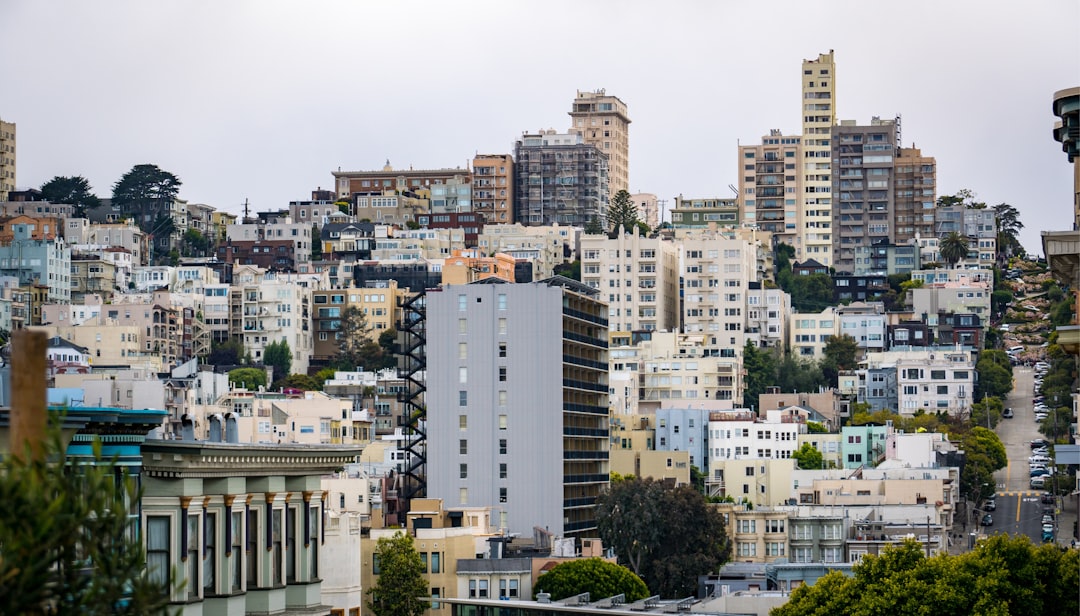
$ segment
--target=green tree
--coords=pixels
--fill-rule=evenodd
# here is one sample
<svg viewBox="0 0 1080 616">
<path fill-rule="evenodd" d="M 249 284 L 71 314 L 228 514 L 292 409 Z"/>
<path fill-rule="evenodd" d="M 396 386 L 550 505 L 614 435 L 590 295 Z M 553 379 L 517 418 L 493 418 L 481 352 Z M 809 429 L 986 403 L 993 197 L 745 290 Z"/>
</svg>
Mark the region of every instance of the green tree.
<svg viewBox="0 0 1080 616">
<path fill-rule="evenodd" d="M 1019 216 L 1019 211 L 1012 205 L 1005 203 L 1001 203 L 992 207 L 996 214 L 997 236 L 997 249 L 999 262 L 1005 263 L 1010 257 L 1024 255 L 1025 251 L 1019 241 L 1019 231 L 1025 227 Z"/>
<path fill-rule="evenodd" d="M 313 223 L 311 233 L 312 240 L 311 245 L 311 260 L 316 261 L 321 260 L 323 256 L 321 237 L 321 232 L 317 223 Z"/>
<path fill-rule="evenodd" d="M 559 264 L 555 266 L 554 271 L 555 275 L 560 275 L 570 279 L 580 281 L 581 279 L 581 264 L 580 260 L 575 260 L 571 262 Z"/>
<path fill-rule="evenodd" d="M 224 365 L 225 366 L 240 364 L 244 355 L 244 351 L 243 346 L 238 342 L 233 340 L 229 340 L 224 342 L 212 342 L 210 352 L 206 359 L 206 363 L 216 366 Z"/>
<path fill-rule="evenodd" d="M 156 213 L 170 204 L 178 195 L 182 183 L 177 176 L 152 164 L 141 164 L 135 166 L 113 185 L 112 204 L 120 207 L 122 212 L 128 214 L 151 212 Z"/>
<path fill-rule="evenodd" d="M 994 359 L 993 351 L 984 351 L 976 365 L 976 371 L 978 375 L 975 391 L 976 398 L 980 399 L 985 396 L 991 396 L 1004 399 L 1012 389 L 1012 375 L 1010 369 L 1002 366 L 999 362 Z"/>
<path fill-rule="evenodd" d="M 1049 413 L 1047 417 L 1040 422 L 1039 428 L 1039 432 L 1052 442 L 1057 443 L 1067 443 L 1072 421 L 1072 410 L 1068 407 L 1062 406 L 1054 409 Z"/>
<path fill-rule="evenodd" d="M 823 351 L 823 358 L 821 362 L 821 369 L 825 378 L 831 386 L 836 387 L 838 383 L 838 376 L 841 371 L 854 370 L 857 366 L 858 343 L 852 336 L 845 334 L 830 337 Z"/>
<path fill-rule="evenodd" d="M 625 567 L 597 558 L 583 558 L 560 563 L 539 577 L 533 584 L 536 593 L 541 592 L 549 593 L 553 602 L 587 592 L 590 593 L 590 600 L 595 601 L 624 593 L 627 604 L 650 596 L 649 590 L 641 578 Z"/>
<path fill-rule="evenodd" d="M 620 229 L 626 232 L 633 232 L 637 226 L 639 219 L 638 208 L 627 190 L 619 190 L 611 199 L 606 215 L 609 232 L 614 236 L 620 234 Z"/>
<path fill-rule="evenodd" d="M 322 390 L 325 385 L 325 382 L 334 378 L 336 370 L 332 367 L 320 369 L 315 375 L 315 379 L 318 385 L 318 389 Z"/>
<path fill-rule="evenodd" d="M 818 273 L 808 275 L 792 276 L 788 291 L 791 295 L 792 310 L 802 312 L 819 312 L 827 307 L 834 305 L 834 282 L 828 274 Z"/>
<path fill-rule="evenodd" d="M 81 176 L 55 176 L 40 187 L 42 197 L 48 202 L 60 204 L 70 204 L 74 206 L 74 216 L 78 218 L 86 218 L 87 210 L 100 206 L 100 199 L 92 193 L 92 189 L 87 179 Z"/>
<path fill-rule="evenodd" d="M 771 384 L 777 386 L 781 391 L 790 392 L 816 392 L 827 383 L 819 362 L 799 357 L 791 353 L 785 353 L 776 364 L 776 371 Z"/>
<path fill-rule="evenodd" d="M 939 252 L 942 258 L 952 267 L 953 267 L 968 255 L 968 239 L 957 232 L 951 232 L 939 241 Z"/>
<path fill-rule="evenodd" d="M 1000 420 L 1004 409 L 1004 405 L 1001 399 L 990 396 L 972 404 L 971 409 L 971 424 L 974 426 L 987 426 L 988 422 L 991 427 L 996 427 Z"/>
<path fill-rule="evenodd" d="M 788 244 L 781 242 L 776 245 L 774 249 L 774 273 L 775 281 L 780 288 L 791 294 L 792 276 L 792 260 L 795 255 L 795 251 L 794 247 Z"/>
<path fill-rule="evenodd" d="M 265 387 L 267 383 L 266 374 L 264 370 L 257 368 L 240 368 L 232 370 L 228 373 L 228 377 L 230 384 L 244 387 L 250 391 L 256 391 L 260 386 Z"/>
<path fill-rule="evenodd" d="M 603 227 L 597 216 L 591 216 L 584 226 L 584 233 L 588 235 L 600 235 L 604 233 Z"/>
<path fill-rule="evenodd" d="M 362 366 L 363 359 L 362 355 L 364 344 L 370 342 L 368 335 L 368 326 L 365 315 L 359 307 L 350 305 L 342 310 L 337 332 L 338 352 L 335 363 L 341 370 L 355 370 Z"/>
<path fill-rule="evenodd" d="M 99 441 L 95 441 L 89 462 L 63 464 L 65 450 L 58 421 L 51 421 L 40 460 L 28 456 L 7 456 L 0 465 L 0 544 L 4 547 L 0 563 L 0 614 L 82 614 L 97 615 L 158 613 L 167 603 L 168 591 L 146 567 L 145 553 L 134 527 L 140 493 L 128 470 L 103 457 Z"/>
<path fill-rule="evenodd" d="M 777 358 L 776 354 L 770 349 L 760 349 L 749 340 L 744 344 L 743 363 L 745 373 L 744 380 L 744 390 L 743 407 L 756 409 L 760 395 L 766 391 L 766 387 L 773 385 L 775 381 Z"/>
<path fill-rule="evenodd" d="M 886 548 L 880 556 L 866 556 L 854 568 L 852 578 L 835 570 L 811 585 L 804 585 L 795 590 L 787 603 L 771 612 L 772 616 L 804 616 L 830 614 L 888 615 L 927 614 L 995 614 L 1051 615 L 1075 613 L 1080 606 L 1075 589 L 1079 571 L 1077 550 L 1064 550 L 1052 545 L 1033 546 L 1027 537 L 1000 533 L 980 541 L 975 550 L 958 556 L 942 554 L 926 559 L 922 546 L 911 540 Z"/>
<path fill-rule="evenodd" d="M 273 389 L 287 388 L 292 389 L 298 389 L 302 391 L 321 391 L 322 385 L 314 377 L 304 374 L 294 373 L 289 375 L 285 379 L 280 379 L 273 384 Z"/>
<path fill-rule="evenodd" d="M 800 448 L 790 455 L 796 460 L 800 469 L 811 470 L 822 469 L 824 466 L 823 454 L 815 448 L 809 442 L 804 442 Z"/>
<path fill-rule="evenodd" d="M 284 339 L 270 343 L 266 346 L 263 353 L 263 362 L 265 366 L 274 368 L 272 374 L 279 378 L 291 374 L 292 360 L 292 352 L 287 342 Z"/>
<path fill-rule="evenodd" d="M 399 531 L 389 538 L 379 538 L 373 556 L 377 566 L 377 578 L 374 586 L 366 591 L 371 600 L 367 603 L 368 608 L 377 616 L 421 616 L 428 607 L 429 602 L 420 598 L 429 596 L 429 589 L 424 574 L 424 565 L 410 535 Z"/>
<path fill-rule="evenodd" d="M 650 478 L 635 479 L 610 484 L 598 501 L 598 529 L 601 539 L 618 554 L 620 564 L 624 564 L 641 577 L 651 591 L 665 597 L 684 597 L 695 594 L 697 576 L 716 570 L 730 558 L 731 546 L 720 513 L 706 502 L 704 495 L 689 486 L 671 488 Z"/>
<path fill-rule="evenodd" d="M 184 232 L 181 245 L 183 256 L 206 256 L 212 247 L 212 243 L 209 237 L 203 235 L 198 229 L 190 228 Z"/>
</svg>

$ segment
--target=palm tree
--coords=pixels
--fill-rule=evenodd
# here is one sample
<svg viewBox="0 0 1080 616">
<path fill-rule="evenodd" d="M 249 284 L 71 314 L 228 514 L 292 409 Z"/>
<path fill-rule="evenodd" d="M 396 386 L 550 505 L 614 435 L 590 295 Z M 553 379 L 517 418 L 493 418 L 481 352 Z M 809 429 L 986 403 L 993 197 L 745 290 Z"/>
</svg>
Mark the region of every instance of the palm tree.
<svg viewBox="0 0 1080 616">
<path fill-rule="evenodd" d="M 942 258 L 952 267 L 967 256 L 968 250 L 968 239 L 956 232 L 951 232 L 939 241 L 939 251 Z"/>
</svg>

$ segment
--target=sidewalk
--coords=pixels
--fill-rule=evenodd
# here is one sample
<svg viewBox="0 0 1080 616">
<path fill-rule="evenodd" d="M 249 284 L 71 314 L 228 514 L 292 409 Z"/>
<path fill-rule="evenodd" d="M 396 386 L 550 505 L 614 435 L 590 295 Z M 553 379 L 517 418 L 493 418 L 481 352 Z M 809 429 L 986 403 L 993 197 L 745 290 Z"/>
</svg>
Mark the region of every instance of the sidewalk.
<svg viewBox="0 0 1080 616">
<path fill-rule="evenodd" d="M 1077 496 L 1073 495 L 1067 495 L 1063 497 L 1060 497 L 1057 518 L 1057 527 L 1056 542 L 1060 545 L 1066 547 L 1071 546 L 1074 539 L 1074 524 L 1078 521 Z M 1077 543 L 1080 544 L 1080 539 L 1077 539 Z"/>
</svg>

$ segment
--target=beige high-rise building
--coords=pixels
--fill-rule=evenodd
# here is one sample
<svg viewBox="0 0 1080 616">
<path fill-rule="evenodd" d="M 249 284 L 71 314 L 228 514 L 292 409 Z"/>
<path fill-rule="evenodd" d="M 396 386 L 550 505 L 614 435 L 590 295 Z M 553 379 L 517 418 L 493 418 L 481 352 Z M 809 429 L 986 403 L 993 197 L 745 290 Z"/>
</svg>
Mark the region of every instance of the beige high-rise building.
<svg viewBox="0 0 1080 616">
<path fill-rule="evenodd" d="M 629 125 L 631 121 L 628 115 L 627 106 L 618 97 L 607 95 L 603 88 L 592 92 L 578 91 L 569 114 L 573 120 L 569 133 L 582 135 L 586 144 L 591 144 L 609 156 L 609 177 L 610 195 L 614 196 L 619 190 L 629 190 Z"/>
<path fill-rule="evenodd" d="M 599 299 L 608 303 L 609 330 L 622 332 L 642 330 L 673 331 L 679 327 L 678 298 L 679 274 L 678 270 L 677 247 L 673 242 L 658 238 L 648 238 L 635 234 L 623 233 L 613 239 L 605 235 L 583 235 L 581 239 L 581 278 L 583 283 L 599 291 Z"/>
<path fill-rule="evenodd" d="M 501 154 L 483 155 L 477 154 L 472 163 L 473 174 L 472 185 L 472 211 L 483 215 L 487 224 L 512 224 L 514 220 L 513 203 L 513 157 L 509 154 Z"/>
<path fill-rule="evenodd" d="M 820 54 L 816 60 L 803 60 L 802 91 L 802 167 L 799 171 L 803 178 L 803 192 L 799 210 L 798 231 L 795 247 L 797 260 L 801 261 L 812 258 L 827 266 L 833 265 L 832 244 L 832 218 L 831 133 L 836 121 L 835 63 L 832 50 L 826 54 Z"/>
<path fill-rule="evenodd" d="M 637 208 L 638 215 L 638 219 L 643 222 L 651 229 L 656 229 L 661 222 L 660 218 L 661 214 L 658 209 L 659 203 L 657 195 L 650 193 L 637 193 L 631 195 L 631 199 Z"/>
<path fill-rule="evenodd" d="M 0 202 L 8 201 L 8 193 L 15 190 L 16 176 L 16 123 L 5 122 L 0 118 Z"/>
</svg>

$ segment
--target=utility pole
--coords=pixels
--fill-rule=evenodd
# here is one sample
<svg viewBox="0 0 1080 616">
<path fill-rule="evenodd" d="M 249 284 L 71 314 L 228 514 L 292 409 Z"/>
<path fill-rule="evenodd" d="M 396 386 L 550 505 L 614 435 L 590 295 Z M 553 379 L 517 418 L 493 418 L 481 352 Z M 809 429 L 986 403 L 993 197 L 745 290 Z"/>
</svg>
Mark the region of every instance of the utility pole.
<svg viewBox="0 0 1080 616">
<path fill-rule="evenodd" d="M 931 537 L 931 526 L 930 524 L 931 520 L 931 516 L 927 515 L 927 534 L 926 553 L 926 557 L 929 559 L 931 555 L 930 545 Z"/>
</svg>

